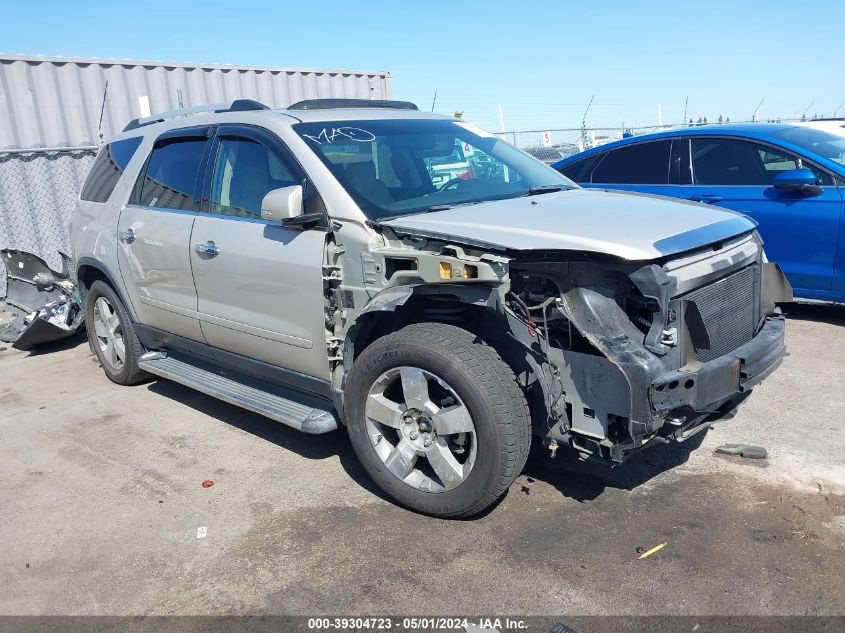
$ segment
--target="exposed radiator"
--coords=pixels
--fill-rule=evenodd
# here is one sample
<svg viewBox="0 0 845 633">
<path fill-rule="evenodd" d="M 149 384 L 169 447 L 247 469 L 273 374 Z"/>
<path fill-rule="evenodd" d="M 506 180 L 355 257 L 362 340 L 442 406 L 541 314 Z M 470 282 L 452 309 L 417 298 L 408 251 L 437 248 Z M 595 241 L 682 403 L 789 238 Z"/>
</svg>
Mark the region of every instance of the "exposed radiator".
<svg viewBox="0 0 845 633">
<path fill-rule="evenodd" d="M 752 339 L 756 327 L 755 318 L 757 298 L 755 294 L 755 266 L 749 266 L 722 279 L 689 292 L 678 298 L 688 302 L 685 313 L 685 324 L 694 348 L 696 358 L 702 362 L 707 362 L 732 351 Z"/>
</svg>

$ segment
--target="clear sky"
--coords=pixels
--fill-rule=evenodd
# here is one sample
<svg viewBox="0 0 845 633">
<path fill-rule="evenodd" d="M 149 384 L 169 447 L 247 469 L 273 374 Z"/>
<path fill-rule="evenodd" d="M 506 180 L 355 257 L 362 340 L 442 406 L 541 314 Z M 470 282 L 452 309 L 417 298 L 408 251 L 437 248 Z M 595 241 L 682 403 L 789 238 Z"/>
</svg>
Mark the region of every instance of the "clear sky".
<svg viewBox="0 0 845 633">
<path fill-rule="evenodd" d="M 686 97 L 689 101 L 687 118 L 728 116 L 733 120 L 748 120 L 762 98 L 761 117 L 798 117 L 804 111 L 830 116 L 845 99 L 845 0 L 815 0 L 806 4 L 789 0 L 683 2 L 679 0 L 552 2 L 476 0 L 409 2 L 300 0 L 296 2 L 247 0 L 191 2 L 148 0 L 141 2 L 66 0 L 3 0 L 0 27 L 0 51 L 12 53 L 392 71 L 395 98 L 412 100 L 428 110 L 437 89 L 436 111 L 459 111 L 479 125 L 498 130 L 497 103 L 501 103 L 507 129 L 544 129 L 579 126 L 588 101 L 596 95 L 587 122 L 594 127 L 656 125 L 660 103 L 665 123 L 681 121 Z"/>
</svg>

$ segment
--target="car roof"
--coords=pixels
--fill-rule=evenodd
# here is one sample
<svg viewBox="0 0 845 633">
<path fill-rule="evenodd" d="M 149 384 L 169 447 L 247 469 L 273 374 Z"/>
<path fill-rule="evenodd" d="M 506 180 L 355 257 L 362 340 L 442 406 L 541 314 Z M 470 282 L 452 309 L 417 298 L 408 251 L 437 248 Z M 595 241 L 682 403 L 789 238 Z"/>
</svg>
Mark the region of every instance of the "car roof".
<svg viewBox="0 0 845 633">
<path fill-rule="evenodd" d="M 615 148 L 651 140 L 667 139 L 683 136 L 732 136 L 763 140 L 769 139 L 774 134 L 790 128 L 798 127 L 793 123 L 724 123 L 718 124 L 697 125 L 688 127 L 679 127 L 648 134 L 633 136 L 598 146 L 564 159 L 553 165 L 554 169 L 563 167 L 594 154 Z M 791 145 L 779 139 L 777 144 L 786 145 Z"/>
<path fill-rule="evenodd" d="M 326 108 L 324 109 L 302 110 L 291 110 L 283 109 L 271 111 L 283 114 L 303 122 L 314 122 L 352 120 L 399 120 L 403 119 L 412 120 L 428 119 L 441 120 L 457 120 L 453 117 L 429 112 L 422 112 L 418 110 L 404 110 L 392 108 Z"/>
<path fill-rule="evenodd" d="M 328 107 L 304 110 L 298 109 L 256 109 L 224 111 L 207 110 L 181 115 L 175 114 L 161 120 L 129 128 L 109 139 L 108 142 L 139 136 L 156 136 L 173 129 L 231 123 L 260 124 L 269 120 L 284 125 L 292 125 L 298 123 L 314 123 L 334 121 L 391 120 L 459 120 L 450 116 L 416 110 L 385 107 Z"/>
</svg>

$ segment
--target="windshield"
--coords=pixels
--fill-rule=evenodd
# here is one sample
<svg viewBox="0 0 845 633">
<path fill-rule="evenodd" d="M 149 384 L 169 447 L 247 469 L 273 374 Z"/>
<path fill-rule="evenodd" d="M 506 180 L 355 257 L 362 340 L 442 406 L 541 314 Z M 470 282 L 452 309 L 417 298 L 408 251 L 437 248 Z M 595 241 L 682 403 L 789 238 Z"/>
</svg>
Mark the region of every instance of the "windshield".
<svg viewBox="0 0 845 633">
<path fill-rule="evenodd" d="M 822 130 L 808 127 L 793 127 L 781 131 L 774 134 L 810 152 L 828 159 L 845 166 L 845 137 Z"/>
<path fill-rule="evenodd" d="M 388 119 L 387 120 L 343 121 L 296 124 L 294 129 L 323 161 L 370 219 L 378 220 L 465 204 L 516 197 L 542 191 L 577 187 L 570 180 L 505 142 L 465 121 Z"/>
</svg>

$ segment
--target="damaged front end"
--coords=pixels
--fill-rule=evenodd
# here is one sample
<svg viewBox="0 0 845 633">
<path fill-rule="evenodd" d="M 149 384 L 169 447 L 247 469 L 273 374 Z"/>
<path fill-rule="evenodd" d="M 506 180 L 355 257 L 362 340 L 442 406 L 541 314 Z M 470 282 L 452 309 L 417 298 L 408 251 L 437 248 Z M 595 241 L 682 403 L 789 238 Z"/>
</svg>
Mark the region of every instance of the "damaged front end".
<svg viewBox="0 0 845 633">
<path fill-rule="evenodd" d="M 7 313 L 4 325 L 0 328 L 0 341 L 11 343 L 14 348 L 26 351 L 43 344 L 67 338 L 77 332 L 83 323 L 84 317 L 77 285 L 69 275 L 69 258 L 62 252 L 63 272 L 54 271 L 40 258 L 30 253 L 16 250 L 1 250 L 0 255 L 6 268 L 7 279 L 6 296 L 0 303 L 0 312 Z"/>
<path fill-rule="evenodd" d="M 757 235 L 746 235 L 682 256 L 647 265 L 588 255 L 579 258 L 558 253 L 526 254 L 510 261 L 511 287 L 505 301 L 511 330 L 529 352 L 549 419 L 538 430 L 553 447 L 563 443 L 577 449 L 584 458 L 618 463 L 653 441 L 684 440 L 719 419 L 729 417 L 750 392 L 782 362 L 784 323 L 775 303 L 791 300 L 791 289 L 777 266 L 765 262 Z"/>
</svg>

